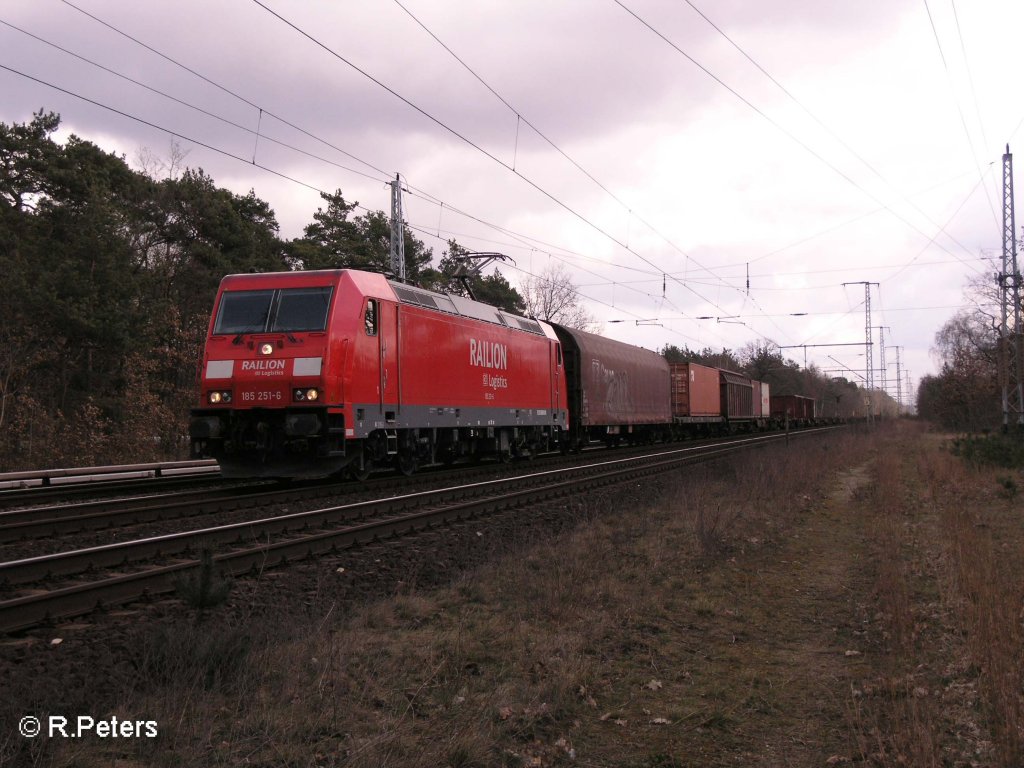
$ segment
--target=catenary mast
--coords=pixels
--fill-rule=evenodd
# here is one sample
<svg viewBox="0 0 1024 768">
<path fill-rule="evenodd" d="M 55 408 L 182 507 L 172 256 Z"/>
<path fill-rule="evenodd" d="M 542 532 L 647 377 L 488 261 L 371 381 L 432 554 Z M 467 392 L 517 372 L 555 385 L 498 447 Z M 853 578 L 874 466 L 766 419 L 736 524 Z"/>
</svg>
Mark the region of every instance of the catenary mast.
<svg viewBox="0 0 1024 768">
<path fill-rule="evenodd" d="M 394 181 L 390 182 L 392 192 L 391 207 L 390 261 L 392 271 L 399 281 L 405 282 L 406 276 L 406 269 L 404 239 L 404 225 L 402 207 L 400 178 L 397 173 Z"/>
<path fill-rule="evenodd" d="M 1024 426 L 1024 397 L 1021 378 L 1020 292 L 1021 276 L 1018 269 L 1016 249 L 1013 189 L 1012 155 L 1007 144 L 1003 159 L 1003 209 L 1002 270 L 998 276 L 1001 302 L 1000 349 L 1000 372 L 1002 391 L 1003 430 L 1008 431 L 1011 421 L 1015 421 L 1018 427 Z M 1011 307 L 1013 327 L 1011 331 L 1010 324 Z"/>
</svg>

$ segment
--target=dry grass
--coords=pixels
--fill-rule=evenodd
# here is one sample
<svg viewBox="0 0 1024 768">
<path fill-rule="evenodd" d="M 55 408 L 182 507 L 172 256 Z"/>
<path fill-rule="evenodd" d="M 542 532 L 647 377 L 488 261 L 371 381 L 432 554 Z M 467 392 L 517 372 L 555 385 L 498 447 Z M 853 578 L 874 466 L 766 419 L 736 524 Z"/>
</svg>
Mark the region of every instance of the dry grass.
<svg viewBox="0 0 1024 768">
<path fill-rule="evenodd" d="M 849 707 L 859 738 L 861 757 L 882 766 L 1021 765 L 1024 730 L 1024 636 L 1021 625 L 1024 591 L 1019 574 L 1024 563 L 1024 528 L 1016 495 L 1007 492 L 1006 470 L 986 469 L 954 457 L 935 436 L 912 433 L 882 448 L 874 464 L 872 490 L 864 504 L 876 567 L 872 623 L 883 658 L 876 677 L 863 680 Z"/>
<path fill-rule="evenodd" d="M 1020 722 L 1019 579 L 998 587 L 1021 563 L 1002 556 L 1020 541 L 1020 526 L 1004 516 L 1006 540 L 973 512 L 956 513 L 950 486 L 989 482 L 933 448 L 919 448 L 921 436 L 876 435 L 794 443 L 788 451 L 754 452 L 728 463 L 688 470 L 660 490 L 630 488 L 587 501 L 582 523 L 572 531 L 514 551 L 446 588 L 421 593 L 411 589 L 342 617 L 329 612 L 308 626 L 240 641 L 238 630 L 207 623 L 183 628 L 150 648 L 143 672 L 151 681 L 122 706 L 125 715 L 143 712 L 162 723 L 156 744 L 56 746 L 55 764 L 109 765 L 115 757 L 155 765 L 435 766 L 633 766 L 816 765 L 861 760 L 880 765 L 941 765 L 1016 759 Z M 981 715 L 966 705 L 949 715 L 950 702 L 976 684 Z M 873 450 L 877 455 L 870 478 L 862 469 Z M 624 501 L 644 496 L 647 503 L 624 508 Z M 837 488 L 831 479 L 842 470 L 847 484 Z M 998 496 L 1002 512 L 1016 502 Z"/>
<path fill-rule="evenodd" d="M 971 676 L 976 678 L 982 701 L 982 715 L 991 738 L 994 758 L 1001 765 L 1020 765 L 1024 756 L 1024 636 L 1021 622 L 1024 605 L 1024 586 L 1021 575 L 1024 564 L 1024 536 L 1021 529 L 1021 507 L 1012 496 L 1006 497 L 1003 473 L 994 469 L 970 468 L 947 454 L 933 453 L 926 457 L 926 471 L 935 478 L 939 491 L 935 500 L 941 514 L 941 524 L 947 547 L 947 602 L 954 607 L 969 659 Z"/>
</svg>

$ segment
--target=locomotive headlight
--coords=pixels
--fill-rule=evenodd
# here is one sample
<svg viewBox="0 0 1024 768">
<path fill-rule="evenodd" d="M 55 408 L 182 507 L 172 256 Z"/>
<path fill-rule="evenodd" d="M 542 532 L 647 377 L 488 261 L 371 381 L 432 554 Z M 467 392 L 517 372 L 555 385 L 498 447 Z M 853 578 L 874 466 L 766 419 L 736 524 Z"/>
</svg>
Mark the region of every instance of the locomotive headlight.
<svg viewBox="0 0 1024 768">
<path fill-rule="evenodd" d="M 319 394 L 317 388 L 311 388 L 306 391 L 306 399 L 310 401 L 317 401 Z"/>
<path fill-rule="evenodd" d="M 263 343 L 260 348 L 260 353 L 263 355 L 269 355 L 273 353 L 274 348 L 272 344 L 268 343 Z"/>
<path fill-rule="evenodd" d="M 211 404 L 226 404 L 230 403 L 232 399 L 232 395 L 230 390 L 222 390 L 218 391 L 210 391 L 208 394 L 208 402 Z"/>
<path fill-rule="evenodd" d="M 293 391 L 293 396 L 294 400 L 299 402 L 306 401 L 312 402 L 318 400 L 319 396 L 319 392 L 317 388 L 306 388 L 308 389 L 298 388 Z"/>
</svg>

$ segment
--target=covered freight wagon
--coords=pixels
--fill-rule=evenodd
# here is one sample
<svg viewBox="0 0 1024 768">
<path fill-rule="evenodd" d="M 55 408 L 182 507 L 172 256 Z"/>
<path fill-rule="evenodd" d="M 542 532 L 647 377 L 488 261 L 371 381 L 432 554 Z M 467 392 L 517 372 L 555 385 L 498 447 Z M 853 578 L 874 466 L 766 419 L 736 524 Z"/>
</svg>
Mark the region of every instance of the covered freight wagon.
<svg viewBox="0 0 1024 768">
<path fill-rule="evenodd" d="M 663 356 L 654 352 L 579 330 L 552 324 L 563 350 L 570 419 L 570 439 L 577 447 L 595 438 L 615 442 L 622 436 L 632 439 L 644 439 L 655 436 L 672 422 L 669 365 Z"/>
</svg>

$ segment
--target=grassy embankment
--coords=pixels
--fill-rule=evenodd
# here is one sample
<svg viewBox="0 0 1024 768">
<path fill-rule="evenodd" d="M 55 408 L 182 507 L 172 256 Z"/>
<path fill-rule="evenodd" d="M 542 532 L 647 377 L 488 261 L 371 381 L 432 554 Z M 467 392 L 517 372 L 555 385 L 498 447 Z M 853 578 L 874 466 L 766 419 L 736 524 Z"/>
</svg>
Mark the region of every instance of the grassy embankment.
<svg viewBox="0 0 1024 768">
<path fill-rule="evenodd" d="M 647 502 L 622 512 L 613 491 L 584 504 L 589 510 L 576 528 L 466 573 L 448 588 L 402 591 L 344 615 L 315 615 L 269 642 L 243 643 L 213 615 L 196 627 L 182 626 L 175 642 L 149 647 L 140 666 L 141 683 L 115 714 L 155 718 L 162 726 L 157 742 L 118 745 L 91 742 L 57 744 L 55 763 L 143 765 L 549 766 L 560 765 L 662 767 L 746 765 L 1014 765 L 1021 760 L 1021 579 L 1024 537 L 1019 500 L 1006 471 L 974 467 L 947 452 L 942 441 L 912 424 L 750 454 L 717 466 L 689 469 L 641 490 Z"/>
</svg>

